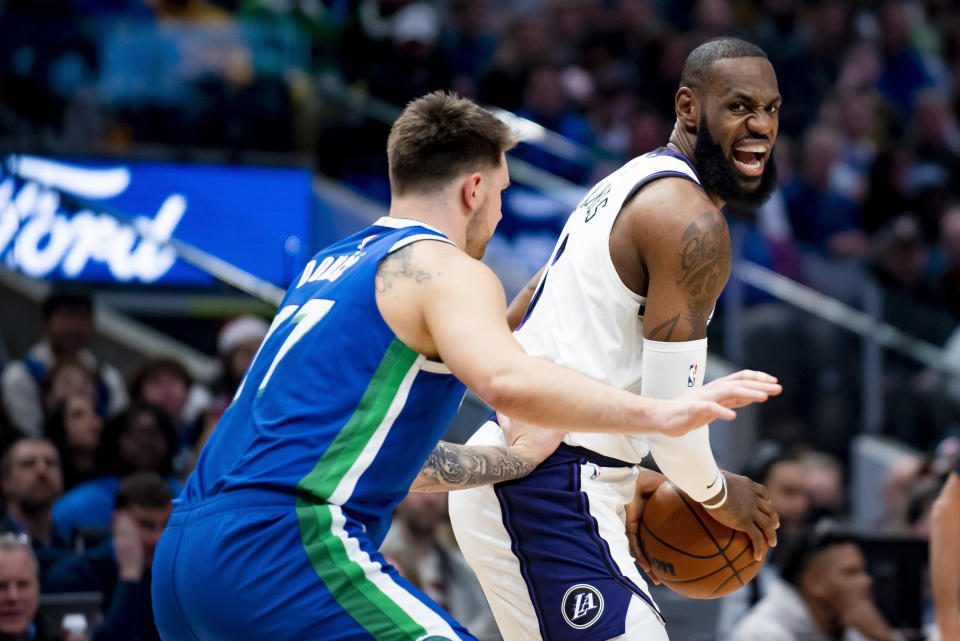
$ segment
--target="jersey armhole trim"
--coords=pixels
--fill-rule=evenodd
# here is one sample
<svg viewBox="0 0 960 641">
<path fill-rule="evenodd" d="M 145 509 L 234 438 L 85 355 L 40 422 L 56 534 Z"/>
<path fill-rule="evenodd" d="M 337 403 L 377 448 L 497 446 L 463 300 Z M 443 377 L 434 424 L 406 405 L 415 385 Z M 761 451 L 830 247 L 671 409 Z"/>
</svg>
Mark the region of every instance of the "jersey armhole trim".
<svg viewBox="0 0 960 641">
<path fill-rule="evenodd" d="M 399 240 L 387 251 L 387 255 L 395 252 L 415 242 L 426 240 L 430 240 L 444 242 L 456 246 L 456 243 L 442 235 L 432 234 L 418 234 L 406 237 Z"/>
</svg>

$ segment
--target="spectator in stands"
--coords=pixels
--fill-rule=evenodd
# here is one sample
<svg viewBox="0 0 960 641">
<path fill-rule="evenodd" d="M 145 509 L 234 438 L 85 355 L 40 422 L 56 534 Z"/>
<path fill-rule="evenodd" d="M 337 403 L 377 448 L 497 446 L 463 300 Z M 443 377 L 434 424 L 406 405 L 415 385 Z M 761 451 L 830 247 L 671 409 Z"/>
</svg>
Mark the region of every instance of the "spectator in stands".
<svg viewBox="0 0 960 641">
<path fill-rule="evenodd" d="M 479 583 L 456 546 L 445 541 L 441 531 L 447 519 L 447 494 L 443 492 L 433 493 L 411 492 L 397 507 L 396 516 L 381 549 L 388 555 L 396 559 L 405 570 L 407 578 L 470 630 L 479 640 L 500 639 L 496 625 Z M 453 535 L 448 530 L 446 539 Z"/>
<path fill-rule="evenodd" d="M 130 386 L 130 396 L 132 401 L 155 405 L 165 411 L 175 426 L 178 438 L 178 448 L 174 463 L 174 470 L 181 475 L 192 466 L 191 446 L 194 435 L 193 423 L 199 414 L 210 402 L 209 393 L 206 389 L 194 386 L 192 378 L 183 364 L 172 358 L 161 357 L 148 360 L 144 363 L 133 377 Z"/>
<path fill-rule="evenodd" d="M 960 131 L 951 98 L 939 89 L 925 89 L 918 92 L 916 96 L 912 121 L 913 127 L 913 141 L 917 162 L 914 172 L 914 188 L 925 186 L 947 189 L 960 179 Z"/>
<path fill-rule="evenodd" d="M 808 641 L 812 639 L 840 639 L 853 630 L 871 641 L 894 641 L 899 638 L 876 606 L 871 592 L 872 580 L 867 571 L 864 557 L 855 539 L 848 535 L 830 532 L 811 532 L 798 537 L 783 549 L 780 573 L 783 581 L 773 586 L 770 593 L 755 606 L 731 633 L 728 641 Z"/>
<path fill-rule="evenodd" d="M 27 534 L 43 573 L 66 553 L 66 541 L 56 533 L 51 508 L 62 493 L 62 475 L 59 455 L 53 443 L 45 438 L 28 438 L 17 440 L 0 456 L 0 481 L 6 509 L 0 524 L 0 531 Z"/>
<path fill-rule="evenodd" d="M 876 529 L 890 534 L 924 536 L 928 529 L 927 517 L 934 497 L 939 490 L 940 482 L 933 468 L 931 456 L 925 455 L 912 455 L 903 455 L 892 461 L 887 468 L 883 482 L 883 491 L 884 513 L 876 525 Z"/>
<path fill-rule="evenodd" d="M 45 592 L 73 592 L 96 591 L 104 594 L 104 620 L 92 635 L 91 641 L 155 641 L 160 639 L 153 621 L 150 591 L 150 570 L 155 546 L 166 525 L 172 509 L 172 497 L 168 484 L 155 473 L 140 473 L 128 477 L 120 484 L 112 517 L 110 539 L 79 557 L 65 558 L 44 577 L 43 588 Z"/>
<path fill-rule="evenodd" d="M 594 137 L 588 121 L 571 106 L 568 94 L 563 84 L 563 70 L 559 65 L 545 64 L 534 67 L 531 71 L 525 89 L 523 102 L 517 113 L 583 146 L 590 147 L 594 145 Z M 547 152 L 540 148 L 522 144 L 514 151 L 515 155 L 574 182 L 582 182 L 590 176 L 589 168 L 569 161 Z"/>
<path fill-rule="evenodd" d="M 448 61 L 452 76 L 452 88 L 465 97 L 476 99 L 478 90 L 476 83 L 491 61 L 496 49 L 497 40 L 493 22 L 494 16 L 487 10 L 484 0 L 456 0 L 450 4 L 450 26 L 442 42 L 444 55 Z"/>
<path fill-rule="evenodd" d="M 69 537 L 76 528 L 105 530 L 109 525 L 117 491 L 123 477 L 136 472 L 154 472 L 166 479 L 175 497 L 182 488 L 182 482 L 171 476 L 173 458 L 177 449 L 177 437 L 172 423 L 164 411 L 152 405 L 137 403 L 116 419 L 109 422 L 103 435 L 96 459 L 98 472 L 104 475 L 74 487 L 55 504 L 53 514 L 57 530 L 63 537 Z"/>
<path fill-rule="evenodd" d="M 903 3 L 896 0 L 889 0 L 882 5 L 879 16 L 882 31 L 884 62 L 878 82 L 879 89 L 897 109 L 901 118 L 907 118 L 912 110 L 914 100 L 918 91 L 933 84 L 933 78 L 921 54 L 910 41 L 910 26 L 906 8 Z"/>
<path fill-rule="evenodd" d="M 956 323 L 952 315 L 943 313 L 944 302 L 942 289 L 937 281 L 929 274 L 930 252 L 925 240 L 920 220 L 915 215 L 904 214 L 894 218 L 877 233 L 873 240 L 871 272 L 884 288 L 883 315 L 884 320 L 913 334 L 939 344 L 943 344 Z M 924 448 L 928 443 L 911 442 Z"/>
<path fill-rule="evenodd" d="M 803 140 L 800 172 L 784 190 L 791 224 L 796 240 L 822 253 L 839 258 L 855 258 L 863 255 L 867 248 L 867 238 L 859 228 L 859 210 L 856 203 L 843 196 L 832 184 L 833 171 L 841 157 L 841 134 L 832 128 L 825 126 L 814 126 L 806 133 Z"/>
<path fill-rule="evenodd" d="M 218 335 L 217 349 L 221 364 L 221 373 L 211 387 L 213 397 L 206 412 L 198 418 L 194 440 L 194 451 L 197 455 L 224 411 L 230 403 L 243 376 L 254 357 L 269 328 L 268 324 L 261 318 L 247 315 L 238 317 L 225 324 Z"/>
<path fill-rule="evenodd" d="M 946 302 L 955 319 L 960 320 L 960 201 L 954 200 L 945 207 L 940 222 L 939 241 L 942 255 L 943 265 L 941 279 L 941 285 Z"/>
<path fill-rule="evenodd" d="M 43 383 L 45 391 L 45 417 L 56 407 L 62 403 L 70 396 L 81 396 L 89 399 L 96 408 L 97 398 L 97 383 L 95 373 L 81 361 L 76 358 L 57 359 Z"/>
<path fill-rule="evenodd" d="M 514 18 L 505 29 L 492 64 L 481 79 L 480 86 L 480 96 L 483 101 L 510 110 L 517 110 L 523 101 L 524 91 L 532 69 L 549 62 L 554 57 L 552 51 L 555 43 L 549 32 L 549 27 L 537 12 L 531 12 Z"/>
<path fill-rule="evenodd" d="M 411 100 L 432 90 L 449 87 L 452 81 L 452 76 L 442 52 L 437 46 L 441 35 L 441 23 L 437 8 L 433 4 L 425 2 L 414 2 L 402 8 L 394 15 L 391 28 L 392 50 L 387 57 L 373 64 L 367 79 L 370 93 L 397 106 L 404 105 Z"/>
<path fill-rule="evenodd" d="M 753 453 L 743 475 L 765 486 L 780 518 L 779 534 L 787 538 L 801 534 L 808 524 L 809 500 L 804 487 L 804 468 L 799 458 L 774 441 L 764 441 L 754 445 Z M 778 571 L 778 548 L 771 548 L 766 562 L 756 577 L 746 587 L 720 599 L 716 638 L 724 639 L 751 608 L 769 593 L 773 585 L 780 582 Z"/>
<path fill-rule="evenodd" d="M 39 607 L 40 585 L 39 566 L 37 560 L 25 536 L 8 533 L 0 534 L 0 639 L 7 641 L 53 641 L 36 618 Z"/>
<path fill-rule="evenodd" d="M 804 469 L 804 483 L 809 503 L 809 522 L 815 523 L 824 517 L 833 518 L 845 515 L 846 509 L 844 474 L 842 465 L 836 458 L 826 453 L 812 450 L 802 454 L 800 458 Z"/>
<path fill-rule="evenodd" d="M 97 413 L 93 401 L 85 395 L 70 395 L 56 407 L 45 423 L 45 433 L 57 447 L 62 465 L 64 491 L 68 491 L 80 483 L 90 480 L 96 476 L 96 452 L 100 443 L 104 426 L 103 418 Z"/>
<path fill-rule="evenodd" d="M 108 416 L 114 416 L 126 406 L 127 398 L 124 380 L 119 371 L 108 364 L 100 362 L 88 348 L 94 334 L 92 300 L 89 293 L 65 289 L 54 291 L 44 302 L 42 309 L 44 338 L 29 349 L 22 360 L 11 362 L 4 370 L 0 381 L 3 402 L 13 425 L 25 435 L 41 435 L 44 417 L 42 385 L 58 359 L 77 358 L 96 374 L 98 410 Z"/>
<path fill-rule="evenodd" d="M 224 325 L 217 337 L 217 350 L 222 364 L 220 376 L 214 384 L 212 390 L 217 400 L 230 402 L 242 378 L 254 357 L 269 328 L 268 323 L 261 318 L 247 315 L 236 318 Z"/>
</svg>

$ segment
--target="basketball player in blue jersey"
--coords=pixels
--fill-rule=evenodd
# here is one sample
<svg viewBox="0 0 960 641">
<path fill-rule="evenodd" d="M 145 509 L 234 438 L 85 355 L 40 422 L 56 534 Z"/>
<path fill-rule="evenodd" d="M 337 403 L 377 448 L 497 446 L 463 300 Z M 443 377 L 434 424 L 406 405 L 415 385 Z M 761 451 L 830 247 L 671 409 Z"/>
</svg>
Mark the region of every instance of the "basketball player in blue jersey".
<svg viewBox="0 0 960 641">
<path fill-rule="evenodd" d="M 677 121 L 667 146 L 632 160 L 593 187 L 570 216 L 547 264 L 510 307 L 511 327 L 526 352 L 568 366 L 614 386 L 653 398 L 684 398 L 702 385 L 707 350 L 706 327 L 731 269 L 731 245 L 722 207 L 728 203 L 755 208 L 767 198 L 777 182 L 771 151 L 776 138 L 781 99 L 774 71 L 763 50 L 738 39 L 722 38 L 700 45 L 687 59 L 675 101 Z M 627 532 L 636 533 L 645 497 L 664 477 L 637 467 L 648 451 L 667 477 L 724 524 L 749 534 L 758 561 L 775 541 L 779 520 L 764 488 L 746 478 L 720 471 L 713 457 L 706 425 L 687 434 L 601 434 L 591 420 L 569 431 L 560 447 L 531 474 L 510 482 L 450 493 L 450 515 L 461 550 L 477 573 L 505 641 L 666 640 L 662 618 L 635 563 L 648 564 Z M 468 441 L 468 446 L 503 444 L 502 429 L 491 420 Z"/>
<path fill-rule="evenodd" d="M 592 429 L 608 433 L 684 433 L 714 418 L 732 418 L 732 408 L 765 399 L 780 390 L 768 375 L 747 372 L 681 400 L 648 400 L 524 353 L 507 326 L 504 294 L 497 278 L 479 261 L 500 217 L 500 193 L 510 184 L 504 156 L 514 138 L 499 120 L 467 100 L 437 92 L 410 103 L 391 130 L 387 146 L 393 199 L 389 217 L 319 252 L 291 286 L 235 396 L 203 450 L 155 551 L 152 590 L 156 623 L 164 641 L 343 640 L 411 641 L 428 640 L 472 641 L 472 636 L 387 564 L 377 550 L 389 525 L 392 510 L 414 482 L 460 403 L 465 383 L 495 408 L 516 419 L 561 430 Z M 420 490 L 514 478 L 528 471 L 548 453 L 519 432 L 508 447 L 447 449 L 426 468 Z M 451 472 L 450 465 L 463 465 L 469 473 Z"/>
</svg>

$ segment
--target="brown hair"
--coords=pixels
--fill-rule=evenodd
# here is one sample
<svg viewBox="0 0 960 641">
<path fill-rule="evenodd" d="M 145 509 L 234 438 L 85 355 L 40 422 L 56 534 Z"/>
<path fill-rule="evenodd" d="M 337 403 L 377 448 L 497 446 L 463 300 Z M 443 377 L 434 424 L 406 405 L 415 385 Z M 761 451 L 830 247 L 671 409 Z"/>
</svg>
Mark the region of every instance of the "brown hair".
<svg viewBox="0 0 960 641">
<path fill-rule="evenodd" d="M 155 357 L 144 362 L 134 375 L 130 384 L 130 397 L 135 400 L 140 398 L 143 387 L 148 380 L 160 373 L 171 373 L 182 381 L 186 388 L 190 388 L 193 382 L 189 372 L 183 364 L 173 358 L 165 357 Z"/>
<path fill-rule="evenodd" d="M 121 480 L 115 498 L 115 509 L 125 509 L 132 505 L 149 508 L 165 507 L 171 504 L 173 497 L 169 485 L 160 475 L 154 472 L 140 472 L 128 476 Z"/>
<path fill-rule="evenodd" d="M 395 197 L 410 191 L 423 191 L 435 188 L 463 173 L 481 170 L 499 165 L 501 154 L 516 145 L 516 138 L 506 125 L 488 111 L 454 93 L 435 91 L 409 103 L 392 127 L 388 139 L 387 148 L 391 189 Z"/>
</svg>

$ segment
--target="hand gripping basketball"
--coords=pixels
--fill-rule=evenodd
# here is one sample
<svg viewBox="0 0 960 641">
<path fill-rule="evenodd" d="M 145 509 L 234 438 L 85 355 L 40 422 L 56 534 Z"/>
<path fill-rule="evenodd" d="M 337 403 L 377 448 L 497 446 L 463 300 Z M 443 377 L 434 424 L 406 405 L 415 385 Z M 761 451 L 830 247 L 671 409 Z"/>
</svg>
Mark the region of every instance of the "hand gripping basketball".
<svg viewBox="0 0 960 641">
<path fill-rule="evenodd" d="M 766 554 L 759 560 L 754 558 L 750 536 L 718 522 L 698 503 L 694 501 L 670 482 L 664 482 L 653 494 L 644 507 L 637 537 L 640 549 L 655 578 L 677 593 L 691 598 L 706 599 L 719 598 L 735 591 L 753 579 L 761 567 Z"/>
</svg>

